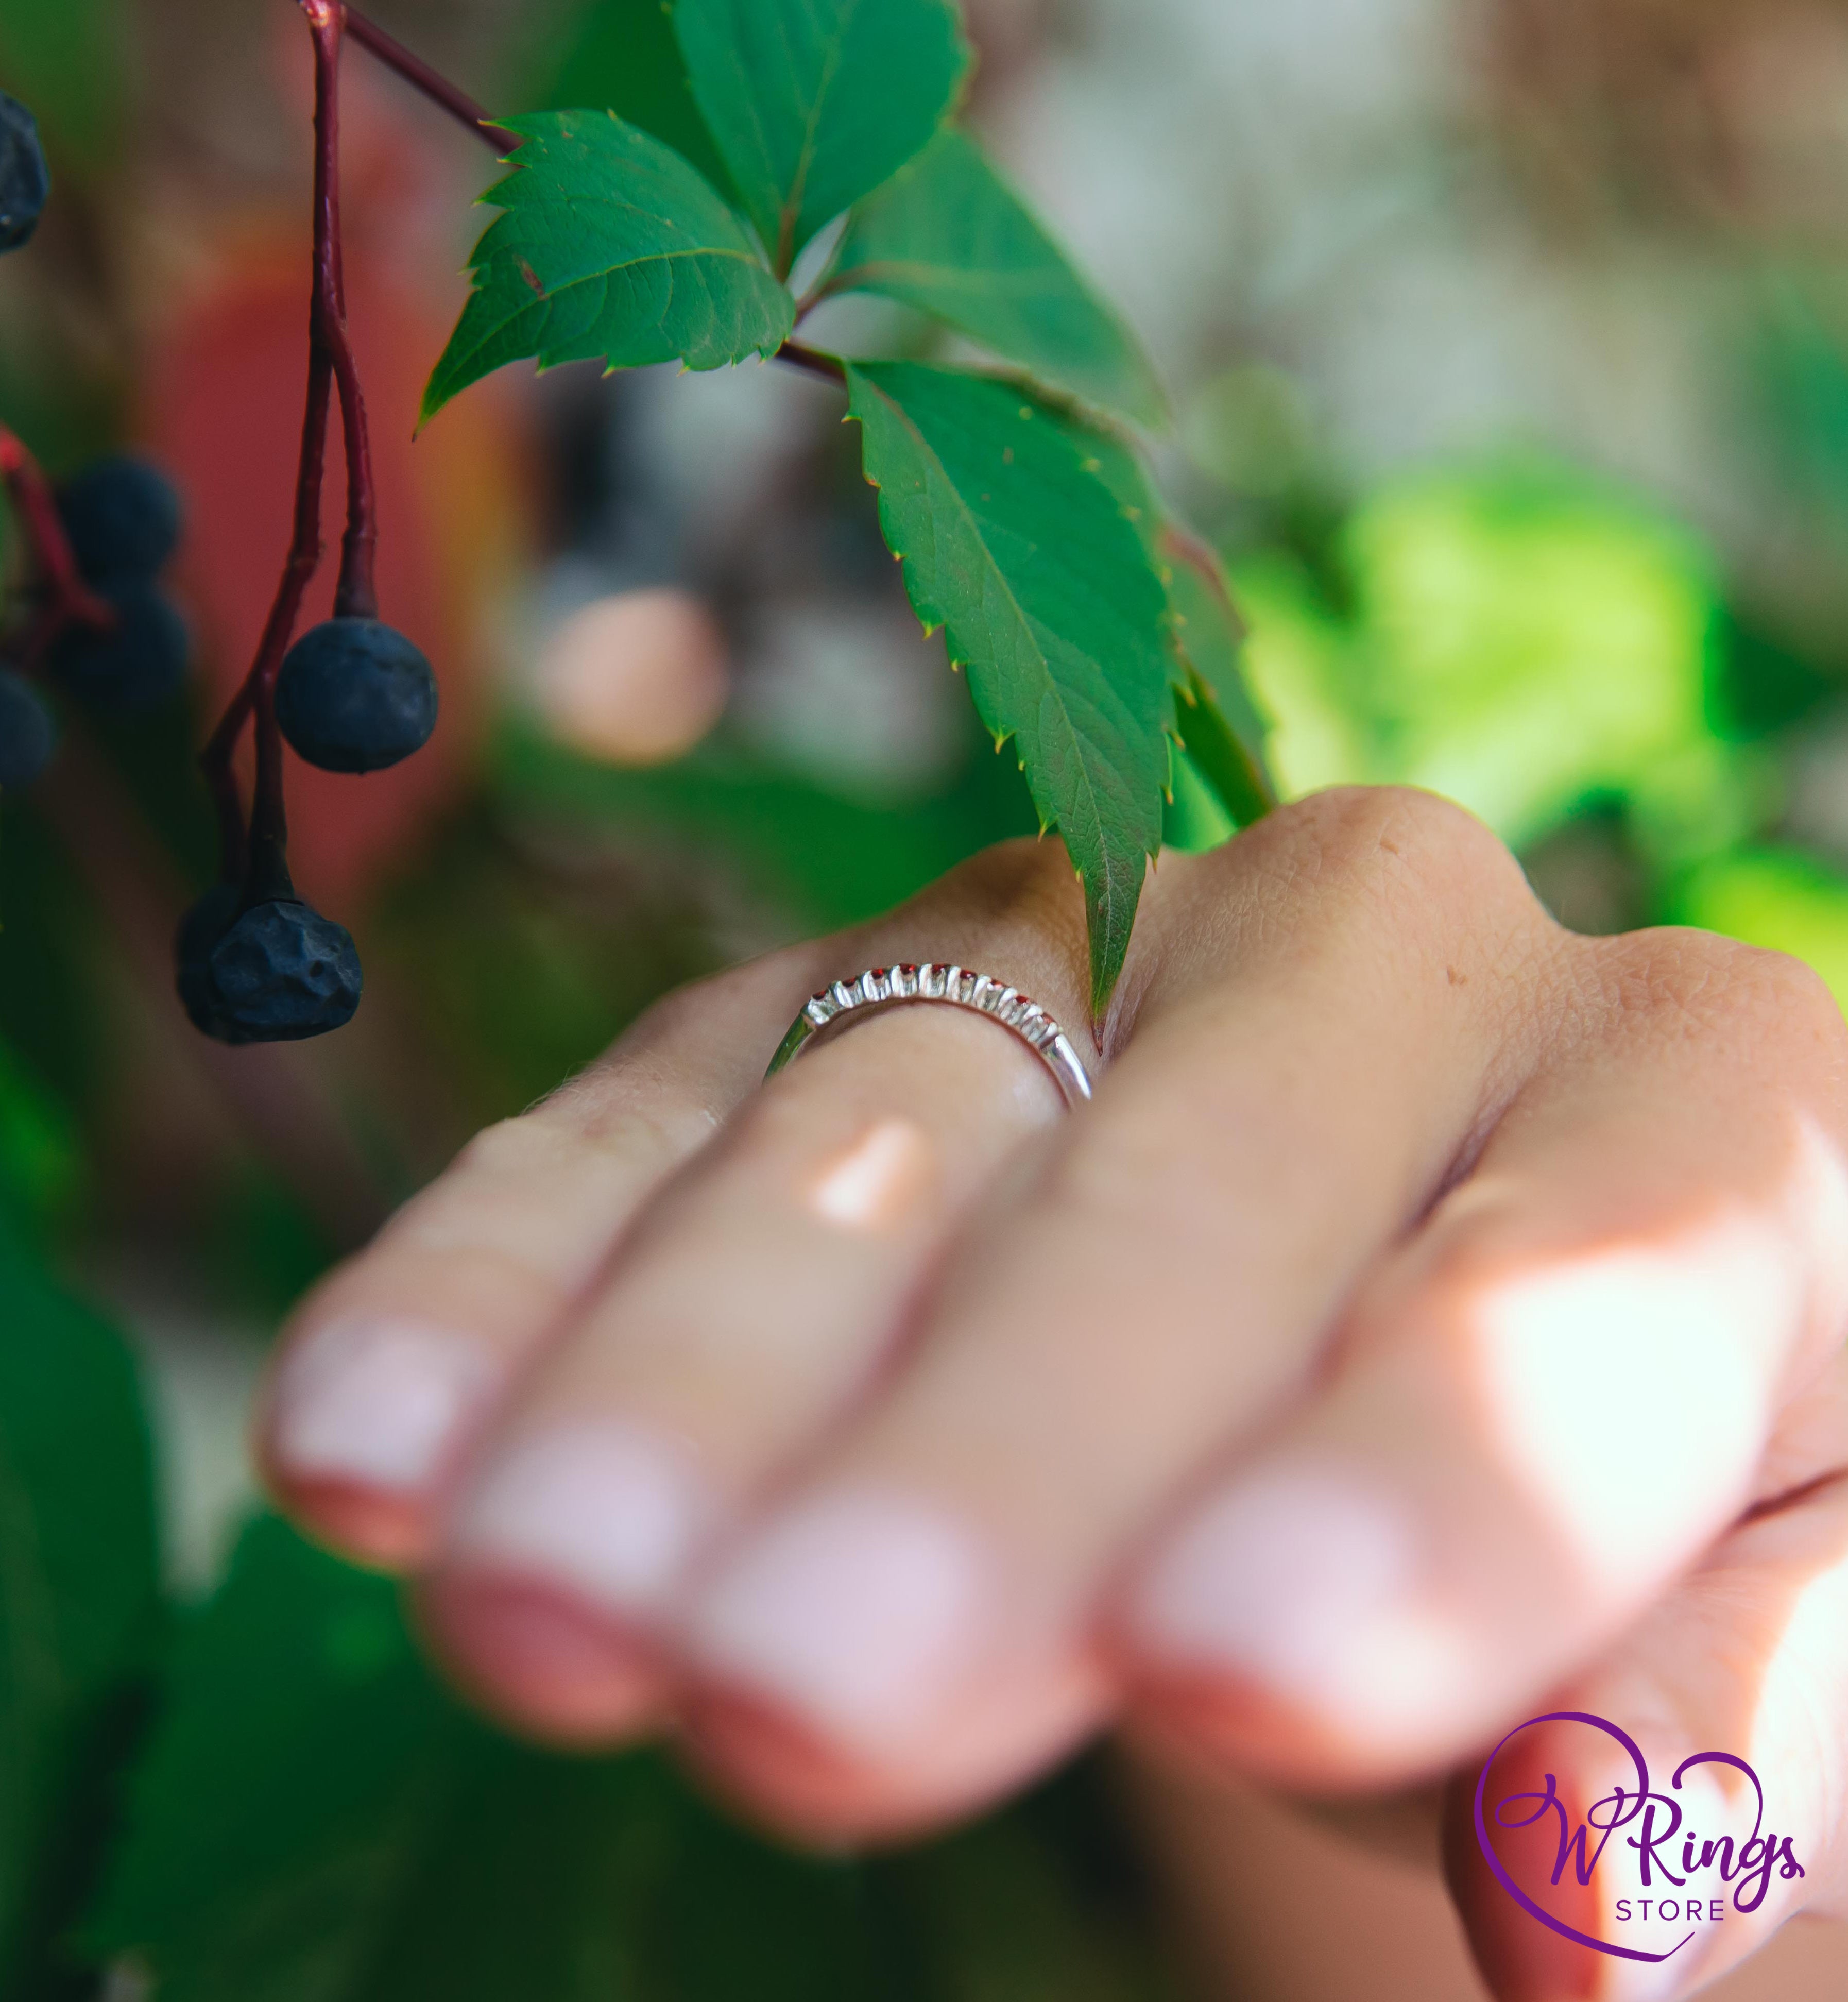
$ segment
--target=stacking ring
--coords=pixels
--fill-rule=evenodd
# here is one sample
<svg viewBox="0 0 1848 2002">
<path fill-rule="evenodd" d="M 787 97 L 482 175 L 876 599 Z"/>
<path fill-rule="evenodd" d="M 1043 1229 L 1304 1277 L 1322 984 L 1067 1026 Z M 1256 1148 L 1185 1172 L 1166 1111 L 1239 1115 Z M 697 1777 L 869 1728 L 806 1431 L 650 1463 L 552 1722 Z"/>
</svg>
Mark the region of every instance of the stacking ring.
<svg viewBox="0 0 1848 2002">
<path fill-rule="evenodd" d="M 955 965 L 929 964 L 870 968 L 851 980 L 839 981 L 812 996 L 796 1018 L 767 1070 L 766 1079 L 786 1067 L 825 1031 L 898 1006 L 919 1003 L 949 1004 L 980 1013 L 1016 1034 L 1042 1061 L 1057 1083 L 1069 1107 L 1090 1099 L 1093 1088 L 1090 1075 L 1064 1030 L 1047 1012 L 1006 983 Z"/>
</svg>

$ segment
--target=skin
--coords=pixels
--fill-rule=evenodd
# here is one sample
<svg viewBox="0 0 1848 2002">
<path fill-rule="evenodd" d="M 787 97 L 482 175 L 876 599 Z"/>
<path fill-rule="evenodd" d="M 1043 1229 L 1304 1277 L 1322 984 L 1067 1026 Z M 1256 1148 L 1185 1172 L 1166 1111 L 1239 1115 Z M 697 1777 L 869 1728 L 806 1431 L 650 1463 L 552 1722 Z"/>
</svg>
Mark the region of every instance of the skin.
<svg viewBox="0 0 1848 2002">
<path fill-rule="evenodd" d="M 1213 1978 L 1275 1995 L 1681 1995 L 1759 1952 L 1787 1998 L 1839 1990 L 1848 1790 L 1848 1042 L 1836 1003 L 1797 962 L 1689 930 L 1584 940 L 1557 927 L 1480 824 L 1425 794 L 1334 791 L 1286 807 L 1212 856 L 1162 860 L 1099 1050 L 1085 1032 L 1082 904 L 1055 844 L 996 849 L 861 932 L 786 951 L 668 999 L 594 1069 L 527 1117 L 491 1130 L 298 1311 L 263 1411 L 259 1450 L 282 1505 L 328 1543 L 408 1575 L 432 1650 L 473 1699 L 520 1730 L 583 1746 L 667 1729 L 696 1770 L 761 1822 L 820 1843 L 894 1839 L 981 1808 L 1107 1726 L 1128 1747 L 1134 1795 Z M 1688 1752 L 1719 1746 L 1752 1762 L 1806 1871 L 1658 1966 L 1591 1952 L 1528 1918 L 1481 1864 L 1469 1817 L 1484 1750 L 1522 1719 L 1564 1707 L 1619 1719 L 1644 1744 L 1658 1785 Z M 908 1007 L 852 1027 L 760 1089 L 765 1062 L 807 994 L 867 964 L 950 960 L 1009 980 L 1064 1023 L 1100 1079 L 1095 1103 L 1069 1118 L 1030 1052 L 995 1026 L 943 1008 Z M 1571 1739 L 1541 1748 L 1568 1788 L 1602 1777 Z"/>
</svg>

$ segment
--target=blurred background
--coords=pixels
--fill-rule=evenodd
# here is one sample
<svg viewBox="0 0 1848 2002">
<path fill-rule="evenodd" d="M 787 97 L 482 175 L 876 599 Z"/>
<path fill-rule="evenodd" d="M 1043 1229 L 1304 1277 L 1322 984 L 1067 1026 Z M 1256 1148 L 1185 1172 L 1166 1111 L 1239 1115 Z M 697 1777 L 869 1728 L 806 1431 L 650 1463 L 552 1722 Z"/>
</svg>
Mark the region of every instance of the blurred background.
<svg viewBox="0 0 1848 2002">
<path fill-rule="evenodd" d="M 462 298 L 486 153 L 355 51 L 347 65 L 347 288 L 381 460 L 384 611 L 439 664 L 445 719 L 430 751 L 381 778 L 291 773 L 294 851 L 304 891 L 358 935 L 369 978 L 357 1024 L 319 1045 L 227 1052 L 192 1035 L 170 993 L 166 949 L 176 913 L 211 872 L 208 818 L 190 759 L 211 708 L 245 668 L 285 546 L 305 344 L 309 80 L 305 39 L 284 0 L 0 0 L 0 85 L 35 107 L 52 153 L 58 192 L 32 251 L 0 264 L 0 412 L 59 473 L 124 443 L 173 472 L 191 522 L 178 581 L 200 640 L 192 706 L 78 739 L 40 790 L 0 802 L 0 1207 L 130 1331 L 153 1405 L 167 1576 L 183 1596 L 211 1586 L 253 1502 L 240 1428 L 264 1345 L 291 1300 L 488 1120 L 518 1111 L 594 1055 L 657 992 L 709 967 L 887 905 L 981 845 L 1033 825 L 1023 785 L 908 612 L 834 392 L 790 371 L 507 373 L 412 434 L 417 394 Z M 1287 790 L 1345 780 L 1406 780 L 1456 796 L 1509 839 L 1557 914 L 1586 931 L 1688 921 L 1801 954 L 1848 1000 L 1848 3 L 1814 0 L 966 0 L 982 63 L 971 115 L 1156 359 L 1175 416 L 1154 449 L 1163 487 L 1226 556 L 1250 628 L 1249 662 Z M 377 18 L 501 113 L 535 106 L 610 105 L 699 155 L 658 0 L 378 0 Z M 818 344 L 926 342 L 896 309 L 842 301 L 814 327 Z"/>
</svg>

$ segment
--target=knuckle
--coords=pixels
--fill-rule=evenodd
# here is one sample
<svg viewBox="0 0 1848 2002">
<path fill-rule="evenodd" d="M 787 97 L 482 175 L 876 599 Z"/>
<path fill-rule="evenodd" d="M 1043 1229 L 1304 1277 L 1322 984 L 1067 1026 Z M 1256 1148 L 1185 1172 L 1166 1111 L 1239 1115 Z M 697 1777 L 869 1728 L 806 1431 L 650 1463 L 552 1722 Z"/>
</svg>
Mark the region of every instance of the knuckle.
<svg viewBox="0 0 1848 2002">
<path fill-rule="evenodd" d="M 1783 1050 L 1813 1048 L 1836 1062 L 1848 1053 L 1848 1026 L 1832 990 L 1812 968 L 1790 954 L 1690 928 L 1662 928 L 1596 943 L 1607 1001 L 1620 1020 L 1644 1022 L 1654 1033 L 1740 1046 L 1745 1053 L 1761 1052 L 1768 1041 Z"/>
<path fill-rule="evenodd" d="M 789 948 L 752 964 L 689 981 L 653 1000 L 612 1045 L 553 1095 L 553 1100 L 583 1090 L 596 1089 L 628 1068 L 659 1060 L 689 1040 L 697 1040 L 716 1000 L 737 988 L 741 979 L 797 957 L 797 948 Z"/>
<path fill-rule="evenodd" d="M 1083 934 L 1083 911 L 1072 866 L 1061 842 L 1021 838 L 991 846 L 958 868 L 946 880 L 978 919 L 996 927 L 1023 923 L 1062 940 Z"/>
<path fill-rule="evenodd" d="M 1338 941 L 1344 963 L 1445 968 L 1454 985 L 1481 978 L 1475 996 L 1540 992 L 1560 932 L 1533 895 L 1517 861 L 1491 830 L 1464 809 L 1434 794 L 1401 786 L 1345 787 L 1312 795 L 1278 810 L 1208 858 L 1213 873 L 1191 877 L 1185 909 L 1163 917 L 1184 958 L 1205 952 L 1212 961 L 1259 942 L 1294 952 L 1306 941 Z"/>
<path fill-rule="evenodd" d="M 907 904 L 854 934 L 853 952 L 874 963 L 891 958 L 954 958 L 1028 947 L 1030 964 L 1081 969 L 1087 960 L 1083 899 L 1062 842 L 1028 837 L 995 844 L 962 863 Z"/>
<path fill-rule="evenodd" d="M 1539 909 L 1515 859 L 1490 828 L 1466 809 L 1434 793 L 1403 786 L 1343 787 L 1311 796 L 1278 811 L 1274 838 L 1287 848 L 1292 875 L 1336 888 L 1356 888 L 1397 907 L 1412 899 L 1428 908 L 1434 898 L 1443 905 Z"/>
<path fill-rule="evenodd" d="M 504 1119 L 479 1132 L 461 1149 L 451 1170 L 481 1178 L 519 1178 L 556 1152 L 556 1142 L 533 1114 Z"/>
<path fill-rule="evenodd" d="M 535 1127 L 549 1128 L 547 1153 L 553 1158 L 563 1149 L 583 1156 L 616 1154 L 674 1158 L 699 1146 L 720 1125 L 719 1116 L 710 1105 L 644 1061 L 619 1073 L 608 1073 L 594 1087 L 587 1079 L 556 1097 L 530 1120 Z M 548 1117 L 555 1107 L 562 1117 Z"/>
</svg>

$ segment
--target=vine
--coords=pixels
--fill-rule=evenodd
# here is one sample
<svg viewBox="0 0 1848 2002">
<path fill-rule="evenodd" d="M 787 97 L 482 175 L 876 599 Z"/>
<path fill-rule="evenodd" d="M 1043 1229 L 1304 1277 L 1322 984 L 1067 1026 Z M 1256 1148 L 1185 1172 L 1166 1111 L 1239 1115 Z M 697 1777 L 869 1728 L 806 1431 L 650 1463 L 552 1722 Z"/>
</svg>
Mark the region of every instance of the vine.
<svg viewBox="0 0 1848 2002">
<path fill-rule="evenodd" d="M 195 1025 L 225 1042 L 295 1040 L 342 1026 L 358 1007 L 364 980 L 350 935 L 298 897 L 288 870 L 284 746 L 321 768 L 354 773 L 385 769 L 420 748 L 437 724 L 437 684 L 428 661 L 380 617 L 375 575 L 378 526 L 364 395 L 347 326 L 340 187 L 340 59 L 349 39 L 491 147 L 509 170 L 485 198 L 501 211 L 475 250 L 471 295 L 424 396 L 422 418 L 507 361 L 600 360 L 610 370 L 677 360 L 694 371 L 772 358 L 844 389 L 887 539 L 926 629 L 940 629 L 998 748 L 1011 741 L 1041 818 L 1064 839 L 1086 897 L 1094 1009 L 1101 1018 L 1121 968 L 1177 762 L 1186 760 L 1235 826 L 1273 804 L 1260 722 L 1239 676 L 1239 626 L 1215 556 L 1172 518 L 1145 475 L 1131 427 L 1162 425 L 1165 404 L 1142 354 L 954 117 L 971 59 L 950 1 L 675 0 L 671 19 L 692 96 L 727 171 L 721 187 L 657 138 L 608 112 L 567 110 L 497 122 L 474 99 L 343 0 L 297 0 L 314 47 L 313 232 L 308 371 L 291 540 L 254 660 L 201 755 L 219 828 L 220 880 L 187 915 L 179 938 L 179 990 Z M 65 650 L 73 680 L 84 648 L 107 661 L 175 650 L 148 598 L 148 570 L 126 592 L 92 575 L 62 539 L 73 518 L 13 441 L 4 466 L 44 588 L 14 657 L 24 667 Z M 804 325 L 828 301 L 857 291 L 893 298 L 991 351 L 999 371 L 842 356 L 814 344 Z M 333 617 L 297 637 L 305 594 L 323 560 L 322 509 L 328 432 L 337 407 L 346 455 L 345 519 Z M 49 751 L 9 719 L 15 692 L 0 681 L 0 783 L 19 783 Z M 790 274 L 831 228 L 839 235 L 800 299 Z M 255 745 L 247 811 L 236 761 L 248 731 Z"/>
</svg>

